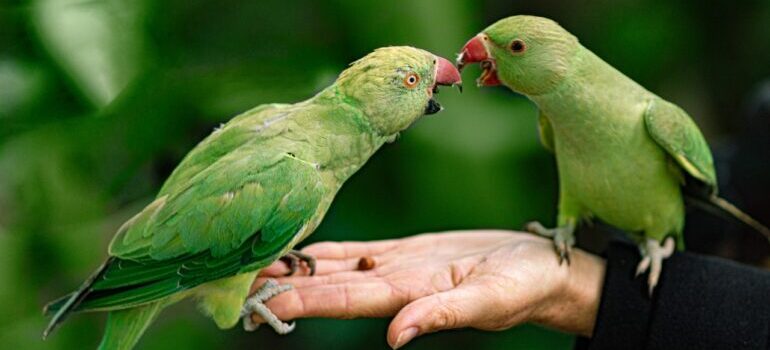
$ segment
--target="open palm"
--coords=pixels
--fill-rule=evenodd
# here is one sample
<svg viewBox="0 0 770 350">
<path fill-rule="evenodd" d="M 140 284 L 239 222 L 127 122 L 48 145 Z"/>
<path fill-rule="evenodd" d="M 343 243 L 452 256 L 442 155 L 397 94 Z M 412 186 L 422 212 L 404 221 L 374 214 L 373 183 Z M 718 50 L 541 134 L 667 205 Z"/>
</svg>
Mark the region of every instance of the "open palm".
<svg viewBox="0 0 770 350">
<path fill-rule="evenodd" d="M 604 266 L 600 259 L 578 250 L 570 266 L 559 264 L 550 241 L 529 234 L 507 231 L 475 230 L 421 235 L 400 239 L 370 242 L 323 242 L 308 246 L 302 251 L 317 258 L 317 270 L 314 276 L 297 275 L 281 278 L 288 270 L 284 264 L 275 264 L 264 270 L 254 287 L 261 285 L 266 277 L 277 277 L 280 283 L 292 284 L 295 288 L 271 300 L 267 305 L 283 320 L 305 317 L 358 318 L 396 316 L 388 329 L 388 342 L 394 347 L 400 347 L 418 335 L 445 329 L 471 327 L 486 330 L 501 330 L 528 321 L 536 322 L 570 332 L 591 335 L 598 304 Z M 359 264 L 362 257 L 373 260 L 374 268 L 361 271 Z"/>
</svg>

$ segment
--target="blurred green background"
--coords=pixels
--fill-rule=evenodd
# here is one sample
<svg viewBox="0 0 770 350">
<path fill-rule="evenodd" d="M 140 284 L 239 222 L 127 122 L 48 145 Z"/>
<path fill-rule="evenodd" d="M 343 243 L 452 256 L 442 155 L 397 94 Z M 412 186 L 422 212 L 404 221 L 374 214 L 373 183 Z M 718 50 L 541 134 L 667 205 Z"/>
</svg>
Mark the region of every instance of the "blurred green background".
<svg viewBox="0 0 770 350">
<path fill-rule="evenodd" d="M 253 106 L 268 102 L 295 102 L 309 97 L 331 82 L 348 63 L 383 45 L 413 45 L 452 59 L 466 40 L 495 20 L 513 14 L 535 14 L 553 18 L 579 37 L 583 44 L 645 86 L 690 111 L 713 145 L 735 138 L 742 126 L 742 105 L 755 86 L 770 74 L 770 0 L 691 2 L 620 0 L 582 1 L 499 1 L 441 0 L 356 1 L 52 0 L 24 1 L 0 0 L 0 349 L 92 348 L 100 337 L 105 315 L 75 316 L 45 343 L 39 338 L 46 322 L 40 311 L 45 302 L 75 288 L 105 257 L 105 247 L 117 227 L 149 201 L 184 154 L 220 123 Z M 537 142 L 535 107 L 526 100 L 501 88 L 479 90 L 472 84 L 479 71 L 474 67 L 465 71 L 465 93 L 445 88 L 439 97 L 446 111 L 417 123 L 396 142 L 383 148 L 343 189 L 321 227 L 310 240 L 373 240 L 438 230 L 485 227 L 518 228 L 528 219 L 553 220 L 556 200 L 556 176 L 552 158 Z M 336 349 L 385 348 L 386 320 L 302 320 L 295 332 L 282 338 L 265 329 L 249 334 L 239 329 L 220 331 L 188 302 L 168 309 L 143 338 L 140 349 L 228 349 L 233 348 Z M 530 325 L 501 332 L 453 331 L 422 337 L 409 346 L 414 349 L 440 347 L 547 349 L 571 347 L 573 337 Z"/>
</svg>

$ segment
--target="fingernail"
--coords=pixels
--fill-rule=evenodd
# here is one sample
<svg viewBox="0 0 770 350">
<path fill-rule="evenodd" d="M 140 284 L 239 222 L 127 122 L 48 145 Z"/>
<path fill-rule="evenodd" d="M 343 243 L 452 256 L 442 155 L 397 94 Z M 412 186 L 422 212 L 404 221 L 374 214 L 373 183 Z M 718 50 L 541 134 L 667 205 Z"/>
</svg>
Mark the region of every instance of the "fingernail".
<svg viewBox="0 0 770 350">
<path fill-rule="evenodd" d="M 410 341 L 417 335 L 418 331 L 419 330 L 415 327 L 411 327 L 401 332 L 398 336 L 395 344 L 393 347 L 394 350 L 399 349 Z"/>
</svg>

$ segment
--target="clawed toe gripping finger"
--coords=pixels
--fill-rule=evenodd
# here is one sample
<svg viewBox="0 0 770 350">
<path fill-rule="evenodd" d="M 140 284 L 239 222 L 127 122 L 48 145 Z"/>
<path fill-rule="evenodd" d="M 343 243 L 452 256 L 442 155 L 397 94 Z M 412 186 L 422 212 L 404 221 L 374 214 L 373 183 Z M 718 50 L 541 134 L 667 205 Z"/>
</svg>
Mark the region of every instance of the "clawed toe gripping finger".
<svg viewBox="0 0 770 350">
<path fill-rule="evenodd" d="M 287 334 L 294 330 L 296 323 L 293 322 L 290 324 L 283 322 L 263 303 L 279 294 L 294 288 L 290 284 L 281 285 L 274 279 L 267 279 L 267 281 L 258 289 L 256 293 L 247 299 L 241 312 L 241 316 L 243 321 L 243 326 L 246 331 L 255 331 L 260 325 L 254 322 L 251 317 L 252 313 L 256 313 L 279 334 Z"/>
<path fill-rule="evenodd" d="M 559 257 L 559 265 L 566 261 L 568 266 L 571 262 L 570 257 L 572 245 L 574 247 L 575 241 L 573 231 L 574 231 L 572 226 L 567 226 L 550 229 L 546 228 L 539 222 L 530 222 L 525 225 L 525 230 L 531 233 L 550 238 L 553 240 L 555 250 Z"/>
<path fill-rule="evenodd" d="M 571 264 L 570 256 L 571 254 L 571 248 L 574 243 L 569 242 L 561 236 L 558 235 L 554 237 L 554 245 L 556 250 L 559 255 L 559 262 L 560 266 L 565 260 L 568 266 Z"/>
<path fill-rule="evenodd" d="M 288 276 L 293 275 L 297 270 L 301 261 L 307 265 L 310 270 L 310 276 L 314 276 L 316 269 L 316 260 L 313 256 L 301 252 L 296 250 L 292 250 L 280 259 L 285 262 L 289 268 L 289 272 L 285 275 Z"/>
</svg>

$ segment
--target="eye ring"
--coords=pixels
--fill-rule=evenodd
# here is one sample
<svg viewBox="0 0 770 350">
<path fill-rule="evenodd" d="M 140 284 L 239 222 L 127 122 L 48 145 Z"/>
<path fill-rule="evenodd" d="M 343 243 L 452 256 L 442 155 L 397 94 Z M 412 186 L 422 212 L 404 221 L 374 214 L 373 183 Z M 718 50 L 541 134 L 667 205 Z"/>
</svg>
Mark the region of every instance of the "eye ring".
<svg viewBox="0 0 770 350">
<path fill-rule="evenodd" d="M 510 45 L 510 49 L 512 53 L 517 55 L 520 54 L 524 53 L 526 51 L 527 47 L 523 40 L 519 39 L 514 39 L 511 43 Z"/>
<path fill-rule="evenodd" d="M 404 78 L 403 81 L 404 86 L 410 89 L 416 87 L 420 80 L 420 79 L 419 75 L 413 72 L 409 72 Z"/>
</svg>

